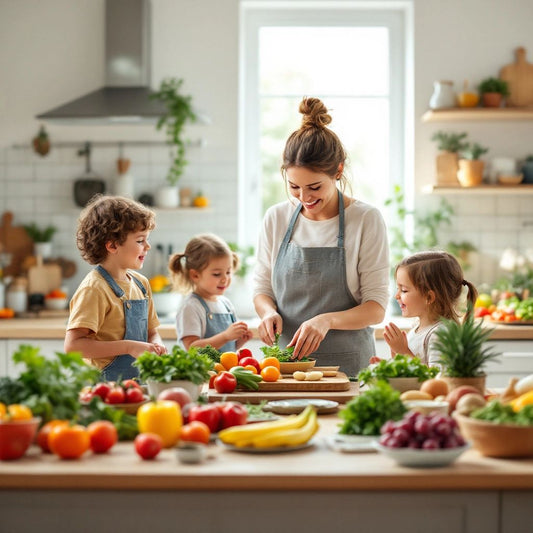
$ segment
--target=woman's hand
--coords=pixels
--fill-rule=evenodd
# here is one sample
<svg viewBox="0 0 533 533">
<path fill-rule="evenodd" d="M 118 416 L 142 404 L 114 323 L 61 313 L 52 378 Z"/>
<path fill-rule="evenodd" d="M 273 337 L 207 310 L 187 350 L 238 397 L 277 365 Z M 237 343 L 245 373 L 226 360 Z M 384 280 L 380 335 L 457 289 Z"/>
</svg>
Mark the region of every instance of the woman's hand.
<svg viewBox="0 0 533 533">
<path fill-rule="evenodd" d="M 274 343 L 276 333 L 281 334 L 283 322 L 281 316 L 276 312 L 272 312 L 264 315 L 258 327 L 258 333 L 263 343 L 270 346 Z"/>
<path fill-rule="evenodd" d="M 300 359 L 316 351 L 325 337 L 330 328 L 330 322 L 326 315 L 319 315 L 302 323 L 287 346 L 294 346 L 294 358 Z"/>
<path fill-rule="evenodd" d="M 385 326 L 383 335 L 384 339 L 390 347 L 392 355 L 401 354 L 409 354 L 411 353 L 408 346 L 406 333 L 398 328 L 394 323 L 390 323 Z"/>
</svg>

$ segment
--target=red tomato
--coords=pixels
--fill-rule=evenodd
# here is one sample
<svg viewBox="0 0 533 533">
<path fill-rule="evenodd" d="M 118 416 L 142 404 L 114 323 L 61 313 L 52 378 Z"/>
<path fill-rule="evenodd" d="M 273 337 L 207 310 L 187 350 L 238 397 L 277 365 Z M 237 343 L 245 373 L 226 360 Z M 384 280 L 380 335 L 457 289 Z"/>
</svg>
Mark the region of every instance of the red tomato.
<svg viewBox="0 0 533 533">
<path fill-rule="evenodd" d="M 189 411 L 188 417 L 189 423 L 196 420 L 203 422 L 207 425 L 212 433 L 216 432 L 218 431 L 221 418 L 221 414 L 216 405 L 212 404 L 203 405 L 193 404 Z"/>
<path fill-rule="evenodd" d="M 60 420 L 54 419 L 44 424 L 39 430 L 37 434 L 36 441 L 39 446 L 44 453 L 52 453 L 49 445 L 49 435 L 52 429 L 56 426 L 61 425 L 68 426 L 69 422 L 66 420 Z"/>
<path fill-rule="evenodd" d="M 236 388 L 237 384 L 237 380 L 234 375 L 229 372 L 225 371 L 220 373 L 214 378 L 213 383 L 214 387 L 218 393 L 232 393 Z"/>
<path fill-rule="evenodd" d="M 128 390 L 126 389 L 134 388 L 141 389 L 142 391 L 140 384 L 136 381 L 132 379 L 126 379 L 128 380 L 124 380 L 121 384 L 123 389 Z"/>
<path fill-rule="evenodd" d="M 131 388 L 126 389 L 125 396 L 126 403 L 138 403 L 143 401 L 144 400 L 144 396 L 143 392 L 141 388 L 133 387 L 129 387 Z"/>
<path fill-rule="evenodd" d="M 260 363 L 258 360 L 253 357 L 246 357 L 239 361 L 239 364 L 244 367 L 248 365 L 254 366 L 256 368 L 258 375 L 261 371 L 261 368 Z"/>
<path fill-rule="evenodd" d="M 134 447 L 137 454 L 141 457 L 146 460 L 155 458 L 159 453 L 161 451 L 163 442 L 161 437 L 154 433 L 142 433 L 137 435 L 134 441 Z"/>
<path fill-rule="evenodd" d="M 208 444 L 210 440 L 210 431 L 208 426 L 204 423 L 200 421 L 196 420 L 189 423 L 185 425 L 181 428 L 180 440 L 184 441 L 193 442 L 198 442 Z"/>
<path fill-rule="evenodd" d="M 93 387 L 92 392 L 93 394 L 99 396 L 104 400 L 105 400 L 112 387 L 111 386 L 110 384 L 106 383 L 98 383 Z"/>
<path fill-rule="evenodd" d="M 222 420 L 221 427 L 222 429 L 238 425 L 243 425 L 247 423 L 248 413 L 247 409 L 243 405 L 239 403 L 233 402 L 225 402 L 220 408 L 222 416 Z"/>
<path fill-rule="evenodd" d="M 212 389 L 214 388 L 214 380 L 217 376 L 217 374 L 215 374 L 211 376 L 209 382 L 209 388 Z"/>
<path fill-rule="evenodd" d="M 51 429 L 48 440 L 49 446 L 53 453 L 64 459 L 76 459 L 80 457 L 90 448 L 90 439 L 88 431 L 84 426 L 78 425 L 57 425 Z"/>
<path fill-rule="evenodd" d="M 105 453 L 114 446 L 118 440 L 118 433 L 116 428 L 112 422 L 105 420 L 98 420 L 88 425 L 87 429 L 89 433 L 91 450 L 95 453 Z"/>
<path fill-rule="evenodd" d="M 237 351 L 237 352 L 239 363 L 241 360 L 242 359 L 248 357 L 253 357 L 252 351 L 246 348 L 242 348 Z"/>
<path fill-rule="evenodd" d="M 109 392 L 106 397 L 105 402 L 109 404 L 117 404 L 125 402 L 125 391 L 119 386 L 114 386 Z"/>
</svg>

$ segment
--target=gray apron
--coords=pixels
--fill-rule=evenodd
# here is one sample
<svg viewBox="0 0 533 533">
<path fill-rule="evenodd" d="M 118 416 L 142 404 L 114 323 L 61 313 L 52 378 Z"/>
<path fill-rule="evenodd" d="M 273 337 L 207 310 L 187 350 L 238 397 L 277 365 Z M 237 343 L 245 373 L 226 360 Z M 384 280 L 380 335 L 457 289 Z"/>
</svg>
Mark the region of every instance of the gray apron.
<svg viewBox="0 0 533 533">
<path fill-rule="evenodd" d="M 346 261 L 344 245 L 344 203 L 342 194 L 338 190 L 339 202 L 339 230 L 336 247 L 300 247 L 290 241 L 299 214 L 302 208 L 301 203 L 294 212 L 280 248 L 273 272 L 273 288 L 279 312 L 283 320 L 283 332 L 280 339 L 280 346 L 286 346 L 300 325 L 305 321 L 320 314 L 347 310 L 358 305 L 348 288 L 346 273 Z M 359 330 L 329 330 L 316 352 L 311 355 L 318 360 L 316 366 L 340 366 L 340 370 L 350 376 L 356 376 L 361 368 L 367 366 L 370 356 L 375 354 L 373 329 L 369 327 Z"/>
<path fill-rule="evenodd" d="M 203 338 L 209 338 L 226 330 L 231 324 L 236 322 L 236 319 L 234 315 L 223 300 L 222 302 L 226 308 L 227 313 L 212 313 L 207 304 L 198 294 L 192 293 L 193 296 L 199 300 L 206 312 L 206 330 Z M 219 348 L 219 352 L 236 351 L 236 340 L 228 342 Z"/>
<path fill-rule="evenodd" d="M 148 338 L 148 305 L 147 292 L 143 285 L 136 277 L 132 276 L 133 280 L 141 290 L 145 298 L 140 300 L 127 300 L 124 292 L 109 273 L 105 269 L 99 265 L 96 269 L 108 283 L 117 297 L 121 299 L 123 303 L 125 322 L 125 333 L 123 339 L 128 340 L 147 342 Z M 112 362 L 102 369 L 102 373 L 101 378 L 106 381 L 116 381 L 120 379 L 129 379 L 140 376 L 137 369 L 131 365 L 136 359 L 129 354 L 122 354 L 115 357 Z"/>
</svg>

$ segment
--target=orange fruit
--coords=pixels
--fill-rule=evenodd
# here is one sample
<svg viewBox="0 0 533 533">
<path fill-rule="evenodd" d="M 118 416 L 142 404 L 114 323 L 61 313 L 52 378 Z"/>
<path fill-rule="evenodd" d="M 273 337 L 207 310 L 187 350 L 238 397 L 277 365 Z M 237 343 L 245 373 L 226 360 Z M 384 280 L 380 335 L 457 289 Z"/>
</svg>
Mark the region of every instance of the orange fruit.
<svg viewBox="0 0 533 533">
<path fill-rule="evenodd" d="M 49 446 L 53 453 L 64 459 L 76 459 L 80 457 L 90 448 L 90 436 L 88 431 L 84 426 L 78 425 L 57 425 L 50 430 L 48 441 Z"/>
<path fill-rule="evenodd" d="M 257 374 L 258 373 L 256 367 L 253 365 L 245 365 L 244 368 L 251 371 L 255 374 Z"/>
<path fill-rule="evenodd" d="M 280 363 L 278 359 L 274 357 L 265 357 L 260 363 L 260 368 L 263 369 L 266 367 L 271 366 L 276 367 L 279 371 L 280 367 Z"/>
<path fill-rule="evenodd" d="M 274 366 L 265 366 L 261 371 L 261 376 L 265 382 L 274 382 L 278 380 L 280 378 L 281 374 L 279 369 Z"/>
<path fill-rule="evenodd" d="M 7 411 L 6 406 L 5 404 L 0 402 L 0 420 L 4 418 L 6 414 Z"/>
<path fill-rule="evenodd" d="M 229 370 L 234 367 L 238 365 L 238 357 L 237 353 L 233 352 L 225 352 L 220 355 L 220 362 L 224 367 L 225 370 Z"/>
<path fill-rule="evenodd" d="M 181 427 L 180 439 L 183 441 L 192 442 L 198 442 L 206 444 L 209 444 L 210 438 L 211 433 L 209 428 L 204 422 L 195 420 Z"/>
<path fill-rule="evenodd" d="M 59 425 L 69 426 L 69 422 L 66 420 L 53 419 L 42 426 L 37 433 L 36 442 L 44 453 L 52 453 L 49 445 L 49 436 L 52 429 Z"/>
<path fill-rule="evenodd" d="M 7 418 L 13 421 L 22 420 L 30 420 L 33 416 L 31 409 L 25 405 L 21 404 L 12 404 L 7 407 Z"/>
<path fill-rule="evenodd" d="M 215 363 L 214 366 L 214 371 L 219 372 L 226 371 L 226 368 L 220 363 Z"/>
</svg>

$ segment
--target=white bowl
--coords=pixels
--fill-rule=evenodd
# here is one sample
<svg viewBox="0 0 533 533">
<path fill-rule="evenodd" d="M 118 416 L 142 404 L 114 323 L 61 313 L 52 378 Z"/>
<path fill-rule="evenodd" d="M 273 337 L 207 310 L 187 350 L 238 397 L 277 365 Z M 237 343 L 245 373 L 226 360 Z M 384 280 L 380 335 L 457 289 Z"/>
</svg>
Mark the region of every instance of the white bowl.
<svg viewBox="0 0 533 533">
<path fill-rule="evenodd" d="M 66 308 L 67 307 L 68 299 L 66 298 L 45 298 L 44 305 L 45 303 L 45 308 L 49 310 L 62 310 Z"/>
<path fill-rule="evenodd" d="M 427 400 L 408 400 L 403 402 L 407 409 L 411 411 L 416 411 L 426 415 L 431 413 L 436 412 L 448 415 L 449 403 L 445 401 Z"/>
<path fill-rule="evenodd" d="M 195 464 L 202 463 L 207 457 L 207 447 L 205 444 L 197 442 L 180 442 L 176 450 L 178 459 L 181 463 L 188 464 Z"/>
<path fill-rule="evenodd" d="M 171 381 L 167 383 L 163 382 L 160 382 L 148 379 L 146 382 L 148 390 L 149 395 L 157 398 L 160 393 L 164 390 L 170 388 L 177 387 L 181 387 L 185 389 L 190 395 L 192 400 L 196 401 L 200 395 L 202 387 L 202 385 L 197 385 L 187 380 L 177 380 Z"/>
<path fill-rule="evenodd" d="M 177 311 L 181 304 L 183 296 L 179 293 L 173 292 L 163 292 L 159 293 L 153 293 L 152 296 L 154 304 L 155 309 L 158 315 L 176 315 Z"/>
<path fill-rule="evenodd" d="M 381 445 L 377 441 L 373 443 L 377 451 L 392 459 L 400 466 L 415 467 L 440 467 L 449 465 L 453 462 L 471 446 L 468 443 L 463 446 L 452 448 L 429 450 L 406 448 L 394 448 Z"/>
</svg>

